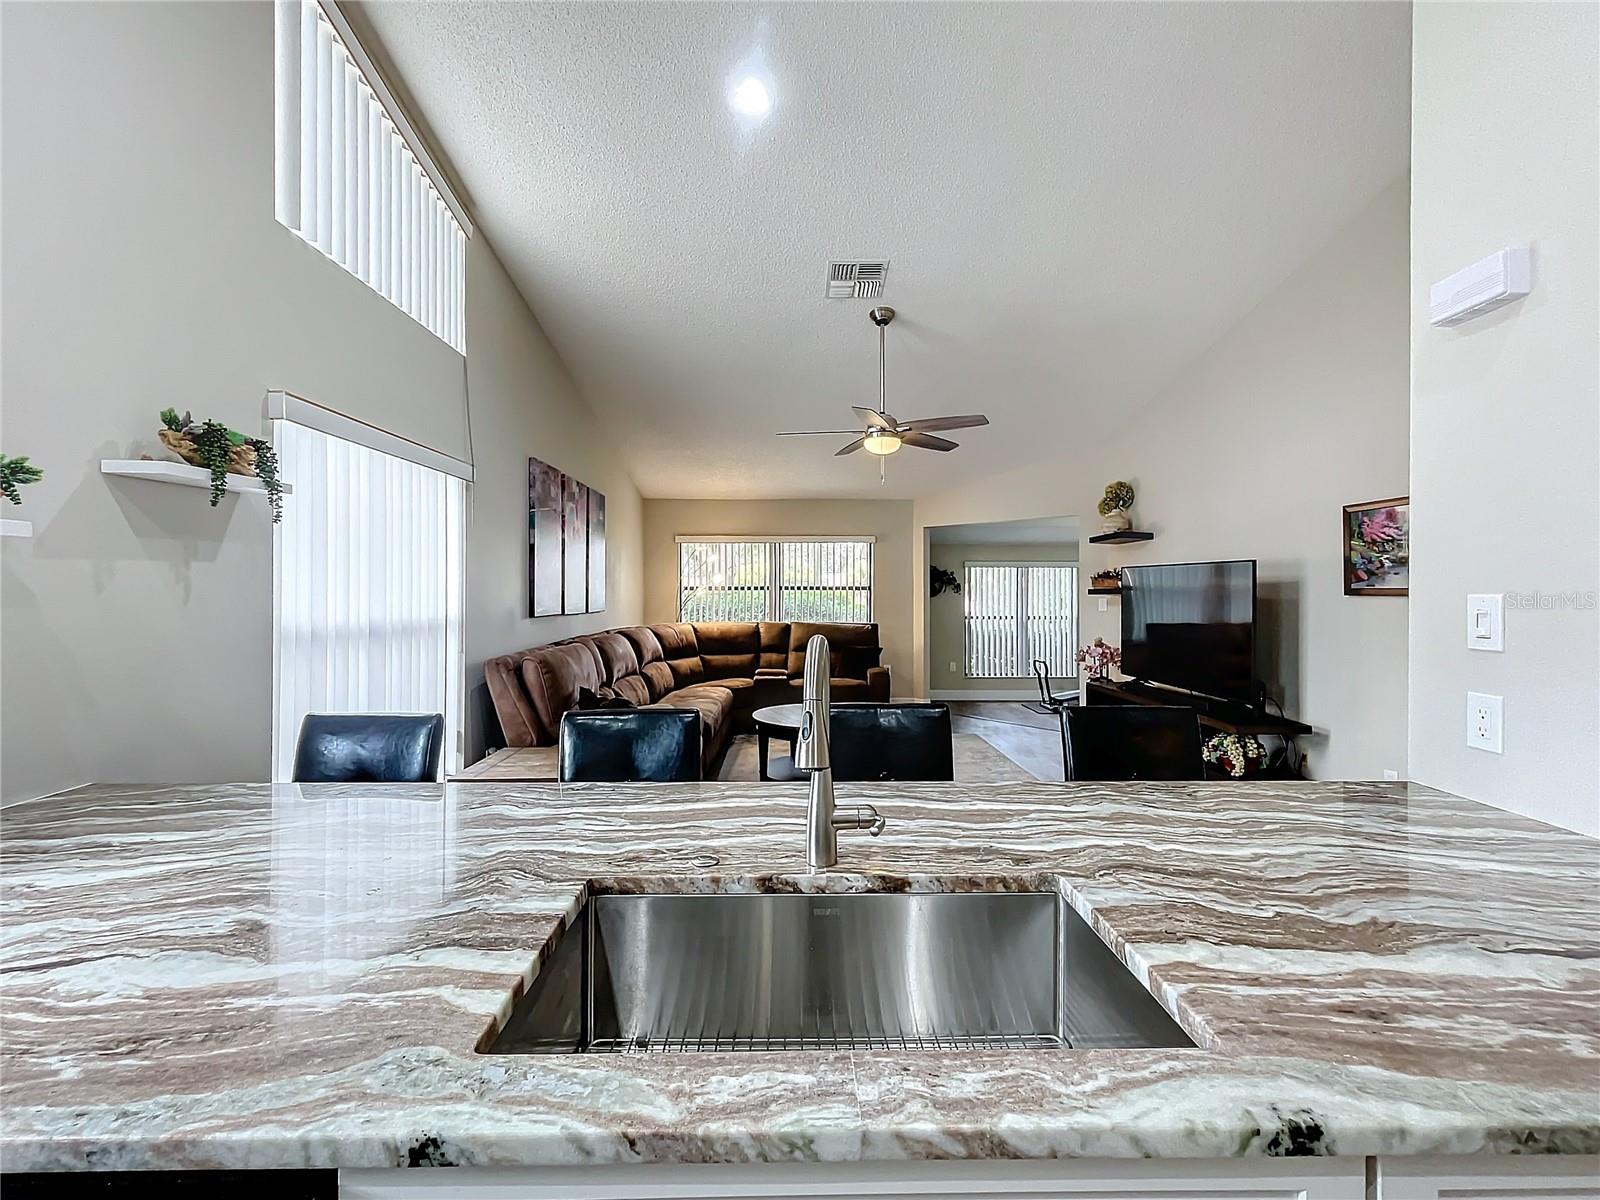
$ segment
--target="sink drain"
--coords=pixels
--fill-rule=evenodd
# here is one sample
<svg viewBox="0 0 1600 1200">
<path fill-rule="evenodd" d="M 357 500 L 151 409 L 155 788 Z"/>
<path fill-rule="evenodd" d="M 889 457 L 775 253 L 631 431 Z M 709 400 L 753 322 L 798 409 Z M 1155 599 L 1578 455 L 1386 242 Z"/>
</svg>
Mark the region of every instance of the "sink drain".
<svg viewBox="0 0 1600 1200">
<path fill-rule="evenodd" d="M 720 857 L 707 853 L 700 853 L 689 856 L 687 860 L 688 864 L 696 868 L 707 869 L 720 865 Z"/>
</svg>

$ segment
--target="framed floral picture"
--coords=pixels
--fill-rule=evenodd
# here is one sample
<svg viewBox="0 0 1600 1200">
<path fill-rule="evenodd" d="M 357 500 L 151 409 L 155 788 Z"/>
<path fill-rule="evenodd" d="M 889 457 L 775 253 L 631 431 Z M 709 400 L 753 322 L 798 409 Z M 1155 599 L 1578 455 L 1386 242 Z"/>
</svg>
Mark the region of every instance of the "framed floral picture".
<svg viewBox="0 0 1600 1200">
<path fill-rule="evenodd" d="M 1346 595 L 1367 596 L 1406 596 L 1409 588 L 1409 496 L 1344 506 L 1342 529 L 1344 544 L 1344 590 Z"/>
</svg>

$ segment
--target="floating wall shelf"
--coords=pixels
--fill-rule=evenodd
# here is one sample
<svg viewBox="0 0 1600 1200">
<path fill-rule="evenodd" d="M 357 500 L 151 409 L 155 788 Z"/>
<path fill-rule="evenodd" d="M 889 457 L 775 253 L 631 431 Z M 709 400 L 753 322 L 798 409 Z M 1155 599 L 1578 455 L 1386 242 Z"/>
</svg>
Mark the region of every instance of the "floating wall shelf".
<svg viewBox="0 0 1600 1200">
<path fill-rule="evenodd" d="M 1109 596 L 1121 596 L 1121 588 L 1088 588 L 1088 595 Z"/>
<path fill-rule="evenodd" d="M 102 474 L 141 479 L 209 490 L 211 485 L 210 472 L 203 468 L 184 463 L 158 460 L 137 459 L 133 460 L 101 460 Z M 229 473 L 227 477 L 228 493 L 265 495 L 265 487 L 257 477 Z M 286 483 L 280 488 L 285 495 L 292 493 L 292 486 Z"/>
<path fill-rule="evenodd" d="M 33 535 L 33 527 L 31 522 L 25 520 L 9 519 L 0 519 L 0 537 L 16 537 L 27 538 Z"/>
<path fill-rule="evenodd" d="M 1127 530 L 1117 532 L 1095 535 L 1088 538 L 1089 543 L 1113 545 L 1133 543 L 1147 541 L 1153 539 L 1154 533 L 1146 531 Z"/>
</svg>

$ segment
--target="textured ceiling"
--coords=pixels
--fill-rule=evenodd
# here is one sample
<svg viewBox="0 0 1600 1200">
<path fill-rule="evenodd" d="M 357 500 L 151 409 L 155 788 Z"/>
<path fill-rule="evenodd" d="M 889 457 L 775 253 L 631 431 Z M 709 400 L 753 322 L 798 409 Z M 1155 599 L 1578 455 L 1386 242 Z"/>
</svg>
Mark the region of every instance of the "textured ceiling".
<svg viewBox="0 0 1600 1200">
<path fill-rule="evenodd" d="M 1123 422 L 1408 166 L 1409 7 L 1395 3 L 697 4 L 391 3 L 363 5 L 364 16 L 465 184 L 475 214 L 591 403 L 608 422 L 646 496 L 920 495 L 1040 457 Z M 830 258 L 889 257 L 888 302 L 902 314 L 888 333 L 888 409 L 903 418 L 983 410 L 994 425 L 950 435 L 964 447 L 950 454 L 905 450 L 889 459 L 886 488 L 870 456 L 830 457 L 842 439 L 775 439 L 780 428 L 846 428 L 850 406 L 876 397 L 876 343 L 865 301 L 822 298 Z M 758 54 L 770 73 L 775 105 L 764 124 L 748 129 L 725 104 L 730 73 Z"/>
</svg>

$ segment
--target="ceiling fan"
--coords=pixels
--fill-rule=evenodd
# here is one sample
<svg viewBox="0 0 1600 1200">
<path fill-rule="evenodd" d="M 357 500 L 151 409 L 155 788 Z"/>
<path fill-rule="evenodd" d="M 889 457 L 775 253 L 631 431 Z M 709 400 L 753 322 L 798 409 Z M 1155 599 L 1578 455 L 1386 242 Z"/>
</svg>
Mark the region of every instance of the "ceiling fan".
<svg viewBox="0 0 1600 1200">
<path fill-rule="evenodd" d="M 853 410 L 866 429 L 852 441 L 835 452 L 836 456 L 848 455 L 860 449 L 881 457 L 895 453 L 903 446 L 946 452 L 958 448 L 959 443 L 937 436 L 933 432 L 984 426 L 990 423 L 985 415 L 963 415 L 899 421 L 885 410 L 884 340 L 886 327 L 895 318 L 895 309 L 879 305 L 869 310 L 869 317 L 878 328 L 880 356 L 879 404 L 877 409 L 853 406 Z M 777 436 L 820 436 L 857 435 L 857 430 L 792 431 L 782 432 Z"/>
</svg>

